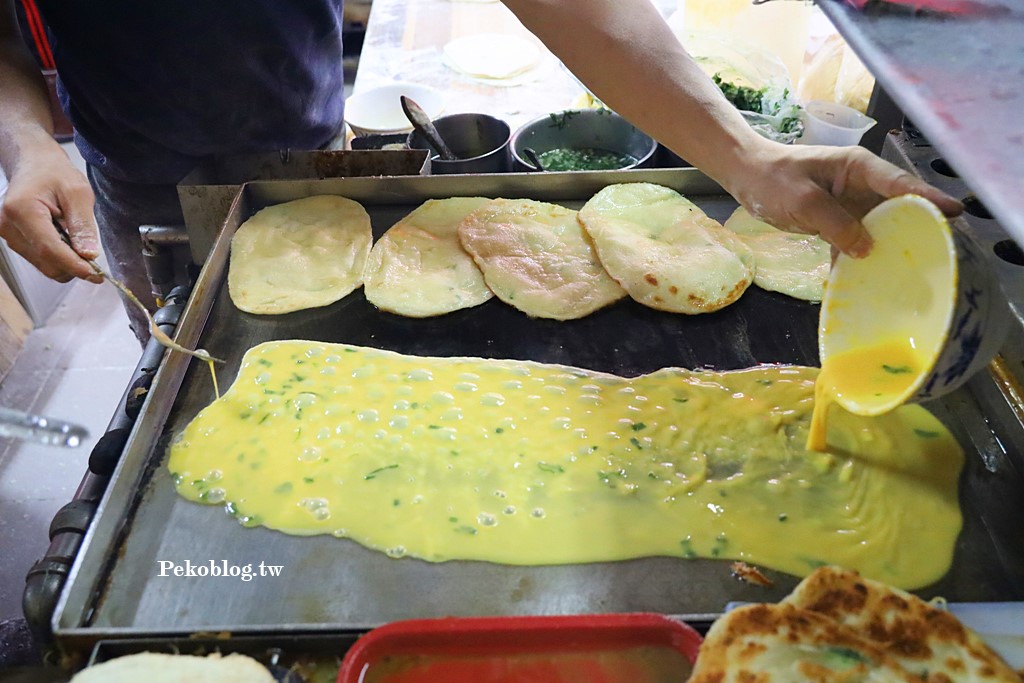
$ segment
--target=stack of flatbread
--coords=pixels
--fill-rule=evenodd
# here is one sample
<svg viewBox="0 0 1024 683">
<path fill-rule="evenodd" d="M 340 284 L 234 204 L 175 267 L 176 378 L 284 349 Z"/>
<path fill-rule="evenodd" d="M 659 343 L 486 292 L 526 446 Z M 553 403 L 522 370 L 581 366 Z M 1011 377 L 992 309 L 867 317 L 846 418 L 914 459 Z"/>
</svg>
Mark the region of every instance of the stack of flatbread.
<svg viewBox="0 0 1024 683">
<path fill-rule="evenodd" d="M 832 567 L 821 567 L 800 583 L 788 597 L 778 604 L 754 604 L 735 609 L 716 621 L 703 642 L 690 683 L 727 683 L 731 681 L 807 681 L 950 683 L 956 681 L 1020 683 L 1021 678 L 973 632 L 961 624 L 953 615 L 903 591 L 861 577 L 855 572 Z"/>
</svg>

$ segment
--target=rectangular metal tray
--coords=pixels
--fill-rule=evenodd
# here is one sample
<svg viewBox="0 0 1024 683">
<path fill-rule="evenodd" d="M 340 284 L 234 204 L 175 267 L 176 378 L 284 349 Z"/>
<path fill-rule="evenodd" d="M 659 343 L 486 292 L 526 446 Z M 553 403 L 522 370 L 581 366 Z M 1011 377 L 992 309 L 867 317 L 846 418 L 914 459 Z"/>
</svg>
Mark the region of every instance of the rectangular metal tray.
<svg viewBox="0 0 1024 683">
<path fill-rule="evenodd" d="M 774 601 L 791 590 L 797 579 L 769 571 L 778 581 L 768 590 L 732 579 L 728 562 L 663 558 L 564 566 L 523 567 L 461 561 L 433 564 L 413 559 L 394 560 L 349 541 L 326 536 L 294 537 L 263 528 L 247 529 L 216 508 L 187 502 L 176 494 L 164 463 L 168 442 L 214 395 L 207 367 L 174 353 L 165 359 L 121 462 L 84 543 L 54 617 L 54 632 L 65 647 L 106 638 L 155 633 L 228 630 L 238 633 L 274 631 L 359 631 L 397 619 L 445 616 L 552 614 L 652 611 L 700 622 L 713 618 L 729 601 Z M 738 302 L 714 314 L 687 316 L 654 311 L 627 299 L 578 321 L 533 320 L 495 299 L 479 307 L 431 319 L 408 319 L 377 311 L 359 290 L 331 306 L 277 316 L 253 316 L 235 310 L 226 290 L 228 244 L 236 228 L 255 211 L 269 205 L 315 194 L 340 194 L 361 202 L 370 214 L 376 237 L 425 199 L 473 195 L 535 198 L 576 208 L 607 183 L 653 181 L 685 193 L 713 217 L 723 221 L 737 204 L 696 169 L 581 173 L 403 177 L 257 182 L 243 186 L 203 269 L 179 328 L 179 342 L 198 345 L 229 362 L 217 369 L 222 388 L 234 378 L 243 352 L 263 340 L 302 338 L 373 346 L 416 355 L 457 355 L 523 359 L 570 364 L 623 375 L 635 375 L 667 366 L 737 369 L 764 363 L 818 364 L 816 334 L 818 306 L 751 287 Z M 986 376 L 929 408 L 951 429 L 969 454 L 960 487 L 964 522 L 952 569 L 941 582 L 920 592 L 925 597 L 941 595 L 952 601 L 1024 600 L 1024 478 L 1019 468 L 1024 442 L 1021 428 Z M 158 560 L 283 565 L 282 576 L 255 579 L 159 577 Z"/>
</svg>

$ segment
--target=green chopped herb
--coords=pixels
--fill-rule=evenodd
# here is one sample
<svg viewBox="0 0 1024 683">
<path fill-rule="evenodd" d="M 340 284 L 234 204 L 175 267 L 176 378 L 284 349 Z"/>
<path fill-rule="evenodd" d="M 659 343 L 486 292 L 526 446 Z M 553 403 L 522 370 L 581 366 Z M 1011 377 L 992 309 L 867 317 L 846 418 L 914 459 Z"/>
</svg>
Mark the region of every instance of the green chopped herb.
<svg viewBox="0 0 1024 683">
<path fill-rule="evenodd" d="M 397 498 L 393 500 L 393 506 L 396 507 L 400 506 L 400 499 L 397 499 Z"/>
<path fill-rule="evenodd" d="M 259 424 L 263 424 L 266 420 L 270 418 L 271 414 L 267 413 L 259 420 Z"/>
<path fill-rule="evenodd" d="M 504 428 L 500 427 L 499 427 L 495 429 L 495 433 L 500 434 L 501 434 L 504 432 Z"/>
<path fill-rule="evenodd" d="M 305 381 L 306 377 L 297 373 L 292 373 L 290 379 L 296 382 L 300 382 Z"/>
<path fill-rule="evenodd" d="M 646 428 L 646 424 L 642 422 L 638 423 L 636 423 L 630 426 L 633 431 L 638 431 L 642 430 Z"/>
<path fill-rule="evenodd" d="M 684 403 L 688 402 L 689 399 L 685 397 L 681 397 L 677 398 L 673 398 L 673 401 L 680 403 Z"/>
<path fill-rule="evenodd" d="M 913 372 L 912 368 L 908 366 L 904 365 L 900 366 L 893 366 L 886 364 L 882 364 L 883 370 L 891 374 L 908 374 Z"/>
<path fill-rule="evenodd" d="M 257 363 L 261 365 L 266 366 L 268 367 L 272 365 L 272 364 L 269 360 L 262 358 L 258 359 L 257 358 Z"/>
<path fill-rule="evenodd" d="M 441 427 L 439 425 L 435 425 L 431 424 L 433 425 L 428 425 L 428 429 L 435 430 L 441 429 Z"/>
<path fill-rule="evenodd" d="M 781 522 L 786 522 L 788 519 L 788 515 L 785 513 L 780 513 L 778 516 L 778 521 Z"/>
<path fill-rule="evenodd" d="M 449 518 L 449 522 L 453 523 L 457 523 L 459 521 L 457 517 L 452 516 L 450 517 Z"/>
<path fill-rule="evenodd" d="M 688 536 L 680 542 L 683 549 L 683 557 L 686 559 L 695 559 L 697 556 L 697 554 L 692 547 L 692 538 Z"/>
<path fill-rule="evenodd" d="M 543 471 L 551 473 L 564 473 L 564 467 L 560 465 L 556 464 L 552 464 L 544 462 L 538 462 L 538 468 Z"/>
<path fill-rule="evenodd" d="M 769 386 L 773 384 L 773 380 L 764 378 L 757 379 L 758 383 L 765 386 Z"/>
<path fill-rule="evenodd" d="M 631 437 L 630 439 L 630 443 L 635 447 L 640 450 L 644 449 L 640 442 L 636 437 Z"/>
<path fill-rule="evenodd" d="M 838 663 L 848 668 L 860 664 L 865 664 L 870 665 L 874 662 L 862 653 L 850 648 L 837 646 L 830 646 L 825 649 L 830 658 L 839 661 Z"/>
<path fill-rule="evenodd" d="M 922 438 L 938 438 L 940 435 L 940 433 L 936 431 L 927 430 L 916 428 L 912 431 L 918 436 Z"/>
<path fill-rule="evenodd" d="M 370 480 L 376 478 L 376 476 L 388 470 L 396 469 L 400 466 L 397 464 L 392 464 L 375 469 L 363 476 L 364 480 Z"/>
<path fill-rule="evenodd" d="M 478 533 L 476 528 L 471 526 L 465 525 L 457 527 L 453 530 L 458 533 L 462 533 L 470 535 L 475 535 Z"/>
<path fill-rule="evenodd" d="M 312 477 L 303 477 L 304 482 L 307 483 L 314 483 L 315 479 Z"/>
<path fill-rule="evenodd" d="M 279 494 L 283 494 L 291 492 L 293 488 L 293 484 L 290 482 L 285 482 L 275 487 L 274 492 Z"/>
</svg>

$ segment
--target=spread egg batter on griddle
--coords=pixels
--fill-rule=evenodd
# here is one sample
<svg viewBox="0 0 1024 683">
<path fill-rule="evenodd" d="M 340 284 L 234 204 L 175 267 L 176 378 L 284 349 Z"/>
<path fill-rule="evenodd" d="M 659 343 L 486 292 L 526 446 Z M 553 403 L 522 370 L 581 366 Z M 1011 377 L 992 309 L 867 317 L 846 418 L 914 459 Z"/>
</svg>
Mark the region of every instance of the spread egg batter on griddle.
<svg viewBox="0 0 1024 683">
<path fill-rule="evenodd" d="M 248 350 L 232 388 L 198 415 L 173 442 L 168 465 L 180 494 L 193 501 L 222 505 L 242 522 L 300 535 L 334 534 L 397 557 L 411 556 L 430 561 L 477 560 L 520 565 L 564 564 L 663 556 L 741 559 L 802 576 L 823 564 L 837 564 L 901 587 L 915 588 L 934 582 L 948 570 L 961 524 L 956 488 L 964 454 L 944 426 L 920 406 L 905 406 L 881 417 L 865 418 L 834 410 L 828 425 L 829 454 L 805 450 L 817 369 L 775 365 L 728 372 L 667 369 L 632 378 L 528 361 L 414 357 L 377 349 L 306 341 L 276 341 Z"/>
</svg>

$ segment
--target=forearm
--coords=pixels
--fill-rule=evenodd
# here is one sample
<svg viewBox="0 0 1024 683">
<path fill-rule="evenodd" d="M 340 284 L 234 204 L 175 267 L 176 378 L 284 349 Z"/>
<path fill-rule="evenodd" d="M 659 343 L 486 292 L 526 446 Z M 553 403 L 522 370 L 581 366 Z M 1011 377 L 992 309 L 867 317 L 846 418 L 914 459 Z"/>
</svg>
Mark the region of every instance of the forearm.
<svg viewBox="0 0 1024 683">
<path fill-rule="evenodd" d="M 60 151 L 52 137 L 53 123 L 46 86 L 38 69 L 24 45 L 18 32 L 12 6 L 7 2 L 0 1 L 0 165 L 8 176 L 12 175 L 26 155 L 39 150 Z"/>
<path fill-rule="evenodd" d="M 724 185 L 727 180 L 764 141 L 750 127 L 687 53 L 649 0 L 504 0 L 506 4 L 530 30 L 542 40 L 590 90 L 611 108 Z"/>
</svg>

